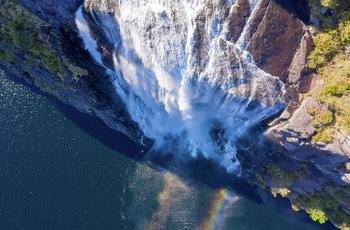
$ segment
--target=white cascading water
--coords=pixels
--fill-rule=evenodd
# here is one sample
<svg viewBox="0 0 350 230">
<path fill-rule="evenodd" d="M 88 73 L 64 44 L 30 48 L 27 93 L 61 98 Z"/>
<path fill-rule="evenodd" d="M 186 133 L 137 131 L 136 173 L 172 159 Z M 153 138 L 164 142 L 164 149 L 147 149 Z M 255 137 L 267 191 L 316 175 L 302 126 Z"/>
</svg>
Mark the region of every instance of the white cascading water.
<svg viewBox="0 0 350 230">
<path fill-rule="evenodd" d="M 155 140 L 155 148 L 173 152 L 181 156 L 195 157 L 200 154 L 209 159 L 213 159 L 231 171 L 239 169 L 239 163 L 236 158 L 236 140 L 244 134 L 252 127 L 264 119 L 278 112 L 283 106 L 280 100 L 282 85 L 277 78 L 266 73 L 257 67 L 246 49 L 247 43 L 246 39 L 251 18 L 259 4 L 259 0 L 250 0 L 250 13 L 245 27 L 236 44 L 230 41 L 228 29 L 227 10 L 231 13 L 237 1 L 183 0 L 87 0 L 84 6 L 90 14 L 99 31 L 114 47 L 114 71 L 108 70 L 115 84 L 116 92 L 122 97 L 133 120 L 137 122 L 145 135 Z M 86 46 L 96 61 L 103 65 L 94 37 L 84 17 L 82 5 L 76 15 L 76 22 Z"/>
</svg>

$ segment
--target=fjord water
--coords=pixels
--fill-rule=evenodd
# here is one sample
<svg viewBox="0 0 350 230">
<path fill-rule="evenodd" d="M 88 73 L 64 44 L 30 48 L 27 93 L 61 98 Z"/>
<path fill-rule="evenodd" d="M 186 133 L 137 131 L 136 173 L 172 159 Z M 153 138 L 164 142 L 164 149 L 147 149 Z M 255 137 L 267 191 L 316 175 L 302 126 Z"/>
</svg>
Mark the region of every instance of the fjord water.
<svg viewBox="0 0 350 230">
<path fill-rule="evenodd" d="M 137 154 L 140 149 L 132 142 L 117 136 L 113 138 L 115 146 L 120 146 L 121 151 L 125 151 L 124 156 L 105 144 L 110 138 L 108 128 L 99 120 L 78 112 L 54 99 L 42 96 L 37 89 L 30 89 L 9 79 L 1 70 L 0 78 L 0 229 L 116 229 L 120 230 L 135 229 L 221 229 L 225 230 L 278 229 L 331 229 L 331 226 L 322 226 L 309 221 L 303 222 L 294 215 L 288 205 L 275 203 L 271 196 L 261 192 L 253 195 L 261 198 L 264 202 L 255 202 L 241 194 L 222 188 L 212 188 L 204 184 L 189 181 L 154 165 L 150 162 L 135 161 L 125 155 Z M 262 203 L 277 207 L 278 212 L 268 207 Z M 70 120 L 80 121 L 79 127 Z M 306 215 L 301 215 L 301 219 L 305 219 Z M 94 130 L 88 133 L 83 130 Z M 253 189 L 247 186 L 246 190 Z"/>
</svg>

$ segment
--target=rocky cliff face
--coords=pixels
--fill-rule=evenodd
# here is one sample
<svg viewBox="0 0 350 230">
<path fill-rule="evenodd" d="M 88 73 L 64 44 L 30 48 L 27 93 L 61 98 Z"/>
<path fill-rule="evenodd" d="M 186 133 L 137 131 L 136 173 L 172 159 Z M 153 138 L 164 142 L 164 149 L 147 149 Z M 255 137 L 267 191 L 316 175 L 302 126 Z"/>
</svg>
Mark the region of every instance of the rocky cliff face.
<svg viewBox="0 0 350 230">
<path fill-rule="evenodd" d="M 273 194 L 278 194 L 289 197 L 294 205 L 304 208 L 311 215 L 316 210 L 322 210 L 326 216 L 332 220 L 337 227 L 346 229 L 349 224 L 349 204 L 348 200 L 350 195 L 348 162 L 350 157 L 350 142 L 347 136 L 338 131 L 330 143 L 311 143 L 311 138 L 315 131 L 312 119 L 307 110 L 311 108 L 317 104 L 313 97 L 314 93 L 322 83 L 315 72 L 307 67 L 307 58 L 312 48 L 312 36 L 304 22 L 308 22 L 308 7 L 300 8 L 305 2 L 300 2 L 293 6 L 287 1 L 265 1 L 261 10 L 260 18 L 256 22 L 264 22 L 254 26 L 252 37 L 248 47 L 258 65 L 267 72 L 277 75 L 285 82 L 288 105 L 277 119 L 270 123 L 271 128 L 264 134 L 276 147 L 276 151 L 271 158 L 273 162 L 265 166 L 265 170 L 262 174 L 264 179 L 257 178 L 258 183 L 269 187 Z"/>
<path fill-rule="evenodd" d="M 139 141 L 141 136 L 132 134 L 137 133 L 138 127 L 131 121 L 121 105 L 123 104 L 114 91 L 109 78 L 102 67 L 94 62 L 83 46 L 74 21 L 77 8 L 81 5 L 83 1 L 62 1 L 58 3 L 51 1 L 37 1 L 23 0 L 19 2 L 3 1 L 0 13 L 2 22 L 0 50 L 2 58 L 1 64 L 11 71 L 58 97 L 66 103 L 73 105 L 82 111 L 95 114 L 107 122 L 109 126 L 121 131 Z M 255 60 L 260 67 L 267 72 L 280 77 L 285 83 L 289 66 L 303 35 L 303 27 L 299 20 L 294 19 L 286 10 L 282 11 L 274 1 L 262 1 L 248 34 L 248 50 L 252 53 Z M 225 17 L 229 18 L 230 35 L 233 43 L 237 40 L 244 28 L 251 7 L 248 0 L 241 0 L 230 14 L 227 10 Z M 104 64 L 113 69 L 110 58 L 111 51 L 107 49 L 112 45 L 102 38 L 99 43 L 104 56 Z M 206 43 L 205 38 L 198 36 L 198 49 L 197 48 L 199 63 L 202 58 Z M 293 98 L 292 94 L 286 94 L 286 102 Z M 109 6 L 107 11 L 112 11 L 117 6 Z M 95 0 L 92 5 L 104 5 Z M 265 60 L 260 60 L 261 55 L 265 56 Z M 285 18 L 289 20 L 279 20 L 278 17 Z M 283 41 L 283 45 L 275 46 Z M 198 16 L 197 21 L 203 20 Z M 289 30 L 284 30 L 287 25 Z M 205 26 L 205 21 L 201 22 Z M 278 65 L 273 64 L 278 61 Z M 199 36 L 202 32 L 198 31 Z"/>
<path fill-rule="evenodd" d="M 82 1 L 63 1 L 59 2 L 49 1 L 4 1 L 0 9 L 1 31 L 0 44 L 1 64 L 10 73 L 23 78 L 27 81 L 56 96 L 65 103 L 72 105 L 80 111 L 98 116 L 112 128 L 120 131 L 135 140 L 140 140 L 143 136 L 138 127 L 130 118 L 124 107 L 123 103 L 116 94 L 110 93 L 114 90 L 110 80 L 104 69 L 93 61 L 88 52 L 84 49 L 75 24 L 75 13 Z"/>
<path fill-rule="evenodd" d="M 24 7 L 35 15 L 47 22 L 53 26 L 58 28 L 64 26 L 74 27 L 74 20 L 72 20 L 77 9 L 83 2 L 83 0 L 74 0 L 70 1 L 68 0 L 64 0 L 59 2 L 50 0 L 45 1 L 25 0 L 20 0 L 20 2 Z"/>
<path fill-rule="evenodd" d="M 306 68 L 306 61 L 312 45 L 312 37 L 304 23 L 308 21 L 309 16 L 306 1 L 272 0 L 261 0 L 250 23 L 247 33 L 247 48 L 259 68 L 272 75 L 278 76 L 285 86 L 283 100 L 287 106 L 278 118 L 270 122 L 271 127 L 266 133 L 269 149 L 261 149 L 259 143 L 253 144 L 247 152 L 239 152 L 238 158 L 247 169 L 254 168 L 254 173 L 247 173 L 247 179 L 269 189 L 274 193 L 289 197 L 294 204 L 310 211 L 320 209 L 340 227 L 343 223 L 350 225 L 347 221 L 350 215 L 349 168 L 345 167 L 349 159 L 349 140 L 340 133 L 332 144 L 311 143 L 310 138 L 314 131 L 311 122 L 311 118 L 306 111 L 314 102 L 312 97 L 305 97 L 302 93 L 311 92 L 319 83 L 314 72 Z M 53 2 L 52 0 L 42 1 L 22 0 L 18 2 L 4 0 L 0 9 L 1 28 L 0 33 L 0 63 L 10 72 L 38 86 L 66 103 L 74 106 L 81 111 L 98 116 L 112 128 L 121 131 L 136 141 L 140 141 L 143 137 L 137 123 L 131 120 L 124 103 L 116 93 L 110 76 L 106 74 L 106 70 L 93 60 L 84 48 L 75 23 L 75 13 L 83 0 Z M 237 42 L 246 25 L 251 6 L 249 0 L 240 0 L 232 11 L 226 11 L 224 16 L 228 19 L 229 27 L 228 35 L 231 42 Z M 196 50 L 199 62 L 199 70 L 206 64 L 203 55 L 206 51 L 206 35 L 197 30 Z M 112 45 L 102 36 L 99 40 L 100 49 L 103 53 L 103 63 L 111 69 L 115 68 L 111 59 Z M 109 13 L 117 13 L 117 5 L 108 5 L 104 10 Z M 90 5 L 91 9 L 103 5 L 98 1 L 86 1 L 85 5 Z M 207 22 L 206 16 L 195 18 L 204 26 Z M 151 146 L 152 140 L 145 138 L 142 143 Z M 322 204 L 318 200 L 329 200 Z"/>
</svg>

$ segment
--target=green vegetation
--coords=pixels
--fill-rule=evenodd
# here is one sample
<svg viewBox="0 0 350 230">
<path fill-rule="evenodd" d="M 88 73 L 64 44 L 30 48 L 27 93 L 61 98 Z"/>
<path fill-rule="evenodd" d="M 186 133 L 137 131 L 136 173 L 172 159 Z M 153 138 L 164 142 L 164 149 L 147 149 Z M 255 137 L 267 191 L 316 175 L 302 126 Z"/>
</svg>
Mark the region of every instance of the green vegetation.
<svg viewBox="0 0 350 230">
<path fill-rule="evenodd" d="M 346 163 L 346 168 L 349 172 L 350 170 L 350 162 Z"/>
<path fill-rule="evenodd" d="M 337 55 L 340 50 L 341 45 L 339 40 L 338 37 L 339 37 L 338 30 L 334 29 L 326 32 L 319 32 L 314 38 L 315 48 L 311 53 L 309 57 L 310 58 L 309 67 L 312 68 L 319 68 L 319 69 L 326 65 L 329 62 Z"/>
<path fill-rule="evenodd" d="M 304 178 L 314 180 L 314 178 L 310 178 L 309 170 L 315 166 L 308 162 L 297 162 L 293 171 L 288 165 L 287 167 L 289 171 L 288 171 L 281 165 L 288 164 L 288 163 L 284 161 L 284 157 L 280 156 L 274 163 L 268 164 L 262 169 L 264 170 L 256 174 L 256 184 L 262 187 L 269 189 L 273 196 L 281 195 L 283 197 L 288 197 L 292 204 L 292 210 L 297 211 L 304 210 L 310 214 L 310 218 L 322 224 L 325 223 L 330 218 L 340 229 L 349 230 L 350 224 L 350 219 L 348 214 L 342 208 L 350 209 L 350 197 L 349 186 L 341 186 L 332 184 L 330 181 L 319 182 L 319 188 L 315 187 L 312 192 L 301 188 L 303 192 L 297 192 L 292 189 L 291 188 L 296 179 Z M 275 186 L 267 185 L 267 184 L 272 184 Z"/>
<path fill-rule="evenodd" d="M 316 25 L 312 29 L 316 29 L 314 38 L 315 48 L 310 55 L 308 64 L 310 68 L 316 68 L 320 74 L 323 85 L 314 96 L 319 103 L 319 107 L 308 109 L 308 113 L 314 118 L 313 125 L 317 130 L 312 139 L 315 142 L 319 141 L 323 142 L 327 142 L 331 141 L 336 131 L 340 131 L 348 135 L 350 134 L 350 42 L 350 1 L 344 0 L 313 0 L 309 2 L 313 8 L 313 15 L 324 22 L 321 27 Z M 320 14 L 320 9 L 322 5 L 327 6 L 334 10 L 334 15 L 324 15 Z"/>
<path fill-rule="evenodd" d="M 50 26 L 26 10 L 23 6 L 16 2 L 6 1 L 0 9 L 0 19 L 6 23 L 2 23 L 0 32 L 2 36 L 1 35 L 0 41 L 8 47 L 6 50 L 0 51 L 0 57 L 2 60 L 15 62 L 19 61 L 27 63 L 29 65 L 37 66 L 38 64 L 37 60 L 40 60 L 41 64 L 50 72 L 59 75 L 63 75 L 63 71 L 61 65 L 61 59 L 54 49 L 51 46 L 47 39 L 40 32 L 40 26 Z"/>
<path fill-rule="evenodd" d="M 69 70 L 72 74 L 73 75 L 73 79 L 75 79 L 75 81 L 80 81 L 79 76 L 85 76 L 89 75 L 89 71 L 85 69 L 78 66 L 72 64 L 64 60 L 63 62 L 65 66 L 67 66 Z"/>
<path fill-rule="evenodd" d="M 0 41 L 1 45 L 0 54 L 0 61 L 6 65 L 7 71 L 17 75 L 22 75 L 25 71 L 26 77 L 30 78 L 35 84 L 43 90 L 52 94 L 66 102 L 71 99 L 58 94 L 57 89 L 61 87 L 70 88 L 70 90 L 77 90 L 71 80 L 80 81 L 81 77 L 90 74 L 87 70 L 80 67 L 68 60 L 62 52 L 64 44 L 63 36 L 55 34 L 52 29 L 52 25 L 44 21 L 29 11 L 17 0 L 5 0 L 0 8 Z M 38 72 L 43 74 L 52 73 L 47 76 L 41 78 L 37 77 Z M 69 31 L 69 27 L 59 28 L 67 34 Z M 81 103 L 80 107 L 88 111 L 92 110 Z M 52 75 L 59 76 L 52 79 Z M 54 85 L 52 81 L 56 81 Z"/>
<path fill-rule="evenodd" d="M 330 142 L 333 138 L 335 133 L 335 130 L 331 128 L 320 128 L 322 129 L 317 129 L 317 130 L 313 137 L 312 136 L 312 141 L 315 142 L 321 142 L 326 143 Z"/>
<path fill-rule="evenodd" d="M 333 187 L 329 185 L 324 185 L 319 191 L 310 193 L 300 194 L 293 192 L 291 192 L 288 196 L 291 200 L 293 202 L 293 206 L 305 209 L 307 213 L 309 213 L 311 218 L 316 221 L 323 223 L 328 219 L 332 219 L 336 223 L 338 227 L 342 226 L 341 229 L 345 229 L 350 226 L 350 220 L 348 215 L 344 212 L 340 206 L 340 202 L 346 201 L 347 199 L 345 193 L 348 188 L 342 187 Z M 349 207 L 348 205 L 345 206 Z"/>
<path fill-rule="evenodd" d="M 333 129 L 332 125 L 333 125 L 335 120 L 335 116 L 333 112 L 327 109 L 318 106 L 316 107 L 310 108 L 306 111 L 312 116 L 313 116 L 313 120 L 312 124 L 317 130 L 313 137 L 312 136 L 312 141 L 317 142 L 322 142 L 326 143 L 332 140 L 333 137 L 335 133 L 334 127 Z"/>
<path fill-rule="evenodd" d="M 297 212 L 301 210 L 300 207 L 296 206 L 298 205 L 292 204 L 291 206 L 293 210 Z"/>
<path fill-rule="evenodd" d="M 320 0 L 320 3 L 324 6 L 332 8 L 339 8 L 340 5 L 345 4 L 345 5 L 349 3 L 348 2 L 347 0 Z"/>
<path fill-rule="evenodd" d="M 309 4 L 312 8 L 312 14 L 314 17 L 314 19 L 319 19 L 322 21 L 321 25 L 317 23 L 315 23 L 314 27 L 317 27 L 318 32 L 319 31 L 323 31 L 330 30 L 336 28 L 339 23 L 342 22 L 348 21 L 350 18 L 350 11 L 349 13 L 348 9 L 350 6 L 350 2 L 347 0 L 309 0 Z M 326 12 L 325 14 L 321 14 L 320 10 L 322 6 L 328 7 L 329 10 L 334 10 L 331 12 Z"/>
<path fill-rule="evenodd" d="M 7 49 L 3 51 L 1 49 L 0 52 L 0 59 L 7 61 L 14 61 L 14 59 L 11 54 L 9 50 Z"/>
<path fill-rule="evenodd" d="M 309 57 L 308 67 L 317 69 L 323 83 L 321 87 L 313 96 L 319 105 L 312 108 L 308 108 L 307 112 L 313 117 L 312 125 L 317 129 L 312 139 L 313 142 L 322 142 L 326 143 L 332 141 L 336 133 L 340 132 L 350 136 L 350 28 L 350 1 L 346 0 L 310 0 L 309 2 L 313 10 L 314 24 L 310 29 L 314 35 L 314 42 L 315 46 Z M 325 183 L 320 190 L 312 193 L 306 192 L 302 195 L 294 192 L 289 193 L 288 196 L 295 207 L 292 209 L 304 208 L 313 220 L 323 223 L 330 219 L 341 229 L 350 229 L 350 220 L 349 216 L 340 206 L 344 206 L 348 209 L 350 208 L 349 195 L 349 187 L 335 187 Z M 320 10 L 323 5 L 333 10 L 322 15 Z"/>
<path fill-rule="evenodd" d="M 0 42 L 7 47 L 5 50 L 0 50 L 0 59 L 8 62 L 23 63 L 27 64 L 29 66 L 41 67 L 58 76 L 64 81 L 64 65 L 72 74 L 74 79 L 78 81 L 80 76 L 89 75 L 88 71 L 71 63 L 59 55 L 55 49 L 54 50 L 49 41 L 50 37 L 53 36 L 60 42 L 58 37 L 54 33 L 46 34 L 42 33 L 40 28 L 51 26 L 49 24 L 27 11 L 18 1 L 7 1 L 0 7 L 0 21 L 5 22 L 0 25 Z M 62 29 L 66 32 L 70 29 L 66 27 Z M 32 75 L 30 67 L 26 71 Z M 41 88 L 45 88 L 45 85 L 40 84 Z"/>
<path fill-rule="evenodd" d="M 280 183 L 280 188 L 290 188 L 296 176 L 293 172 L 293 174 L 289 174 L 282 170 L 281 168 L 274 164 L 272 164 L 266 166 L 267 174 L 271 177 L 273 178 Z"/>
<path fill-rule="evenodd" d="M 270 164 L 265 166 L 265 172 L 262 173 L 275 181 L 277 185 L 277 186 L 269 188 L 271 193 L 275 198 L 278 194 L 284 197 L 288 197 L 288 196 L 291 192 L 290 188 L 292 187 L 293 181 L 297 178 L 303 178 L 306 174 L 304 170 L 302 169 L 295 171 L 291 173 L 287 173 L 282 169 L 275 164 Z M 257 178 L 257 184 L 262 187 L 266 188 L 267 187 L 264 183 L 264 180 L 262 176 L 258 174 L 256 174 Z"/>
<path fill-rule="evenodd" d="M 317 70 L 322 84 L 316 93 L 312 93 L 313 98 L 319 103 L 315 106 L 306 110 L 313 118 L 312 125 L 315 127 L 316 131 L 311 140 L 313 142 L 331 142 L 333 138 L 341 134 L 350 135 L 350 0 L 310 0 L 309 2 L 313 10 L 314 26 L 309 28 L 314 37 L 315 46 L 309 57 L 308 62 L 309 67 Z M 350 190 L 349 186 L 341 186 L 336 183 L 325 178 L 319 180 L 310 172 L 315 166 L 312 162 L 299 162 L 294 166 L 286 166 L 289 162 L 284 159 L 282 153 L 280 156 L 274 158 L 272 162 L 256 173 L 256 184 L 264 188 L 268 188 L 273 196 L 281 195 L 283 197 L 288 197 L 292 204 L 292 209 L 296 211 L 302 209 L 306 211 L 315 222 L 324 223 L 329 219 L 339 228 L 343 230 L 350 230 L 350 220 L 348 212 L 350 209 Z M 316 182 L 315 186 L 304 188 L 295 180 L 298 178 L 304 178 Z M 323 15 L 319 12 L 322 6 L 321 1 L 324 6 L 328 6 L 335 11 L 329 11 Z M 350 171 L 350 162 L 338 167 L 344 167 Z M 306 179 L 303 183 L 307 183 Z"/>
<path fill-rule="evenodd" d="M 326 127 L 332 124 L 334 120 L 334 115 L 331 111 L 327 110 L 323 110 L 325 111 L 320 111 L 320 112 L 314 115 L 313 126 L 317 128 L 321 128 Z"/>
<path fill-rule="evenodd" d="M 332 27 L 327 24 L 328 28 L 318 30 L 317 34 L 314 38 L 315 48 L 311 53 L 309 57 L 310 61 L 309 62 L 309 68 L 318 68 L 321 73 L 324 72 L 322 67 L 326 66 L 330 62 L 339 54 L 343 54 L 350 42 L 350 14 L 346 21 L 340 22 L 336 25 Z"/>
<path fill-rule="evenodd" d="M 272 195 L 275 197 L 277 197 L 277 194 L 279 194 L 283 197 L 287 197 L 288 195 L 291 191 L 287 188 L 271 188 L 271 190 L 270 190 Z"/>
<path fill-rule="evenodd" d="M 42 53 L 41 56 L 41 62 L 50 72 L 58 74 L 61 72 L 60 61 L 60 59 L 57 54 L 56 54 L 45 49 Z"/>
<path fill-rule="evenodd" d="M 310 216 L 313 221 L 317 221 L 321 224 L 325 223 L 328 219 L 323 211 L 318 209 L 308 208 L 310 209 L 306 209 L 306 212 L 310 214 Z"/>
<path fill-rule="evenodd" d="M 23 13 L 21 13 L 17 19 L 11 20 L 7 22 L 8 34 L 11 38 L 14 44 L 26 50 L 28 50 L 32 48 L 36 45 L 37 47 L 39 44 L 38 38 L 38 33 L 32 25 L 25 21 L 25 17 Z"/>
<path fill-rule="evenodd" d="M 32 66 L 43 68 L 47 70 L 53 74 L 58 75 L 63 83 L 65 80 L 65 70 L 69 70 L 73 76 L 74 80 L 79 81 L 79 76 L 84 76 L 89 74 L 88 71 L 68 61 L 65 57 L 60 55 L 51 45 L 49 41 L 54 37 L 57 44 L 60 44 L 61 38 L 51 32 L 48 34 L 42 32 L 41 28 L 46 28 L 47 31 L 50 31 L 50 25 L 25 9 L 18 1 L 5 1 L 0 8 L 0 22 L 0 42 L 7 48 L 0 51 L 0 59 L 7 62 L 21 63 L 25 63 L 28 68 L 24 67 L 29 74 L 35 76 L 35 73 L 32 73 Z M 49 90 L 44 82 L 34 78 L 33 80 L 42 88 L 54 94 L 54 90 Z M 66 33 L 70 29 L 67 27 L 62 28 Z"/>
</svg>

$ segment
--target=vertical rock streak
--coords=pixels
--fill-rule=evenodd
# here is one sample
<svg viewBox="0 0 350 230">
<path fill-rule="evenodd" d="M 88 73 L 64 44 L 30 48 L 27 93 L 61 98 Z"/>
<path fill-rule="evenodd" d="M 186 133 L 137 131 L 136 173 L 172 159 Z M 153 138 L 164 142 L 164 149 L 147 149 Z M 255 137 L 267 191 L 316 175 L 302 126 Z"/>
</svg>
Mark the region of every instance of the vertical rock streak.
<svg viewBox="0 0 350 230">
<path fill-rule="evenodd" d="M 217 1 L 204 0 L 184 1 L 159 0 L 137 1 L 87 0 L 84 5 L 87 12 L 85 21 L 82 6 L 77 13 L 76 22 L 86 46 L 96 61 L 109 67 L 108 71 L 115 84 L 116 92 L 122 97 L 131 116 L 139 125 L 146 136 L 156 139 L 154 148 L 161 148 L 179 155 L 195 157 L 199 154 L 217 161 L 229 171 L 238 169 L 239 164 L 236 158 L 236 141 L 252 127 L 280 110 L 284 106 L 280 101 L 282 85 L 277 78 L 266 73 L 257 67 L 248 51 L 246 50 L 250 20 L 259 6 L 259 0 L 249 0 L 250 14 L 246 16 L 246 23 L 236 43 L 232 43 L 228 18 L 234 17 L 234 7 L 248 0 L 234 1 L 225 0 Z"/>
</svg>

